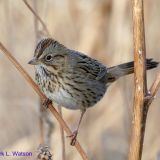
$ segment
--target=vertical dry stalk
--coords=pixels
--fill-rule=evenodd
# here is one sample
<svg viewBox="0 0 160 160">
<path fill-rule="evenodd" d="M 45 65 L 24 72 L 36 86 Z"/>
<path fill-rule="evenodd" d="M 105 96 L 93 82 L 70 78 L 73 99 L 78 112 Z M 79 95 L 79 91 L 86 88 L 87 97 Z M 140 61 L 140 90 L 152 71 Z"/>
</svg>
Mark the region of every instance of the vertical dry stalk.
<svg viewBox="0 0 160 160">
<path fill-rule="evenodd" d="M 62 153 L 62 160 L 66 160 L 66 155 L 65 144 L 64 131 L 62 127 L 61 128 L 61 124 L 60 127 L 61 139 Z M 58 106 L 58 111 L 62 118 L 63 118 L 62 110 L 61 106 Z"/>
<path fill-rule="evenodd" d="M 32 87 L 39 96 L 41 99 L 43 101 L 47 99 L 45 95 L 41 92 L 39 88 L 29 75 L 25 70 L 17 61 L 12 55 L 0 41 L 0 49 L 4 52 L 2 52 L 9 60 L 17 69 L 25 79 Z M 66 123 L 59 114 L 53 106 L 54 105 L 49 104 L 49 106 L 48 107 L 51 112 L 57 120 L 60 123 L 64 130 L 67 134 L 67 135 L 71 135 L 72 133 L 67 124 Z M 75 145 L 75 147 L 81 156 L 83 160 L 88 160 L 88 158 L 86 154 L 81 146 L 78 141 L 77 141 Z"/>
<path fill-rule="evenodd" d="M 28 8 L 33 14 L 35 18 L 34 21 L 35 27 L 36 39 L 36 43 L 38 39 L 38 31 L 37 29 L 38 25 L 38 21 L 40 22 L 44 29 L 48 37 L 50 37 L 51 34 L 50 34 L 48 29 L 46 25 L 38 14 L 37 10 L 36 1 L 34 1 L 35 10 L 33 10 L 33 8 L 28 4 L 27 0 L 23 0 L 23 1 Z M 63 127 L 60 126 L 61 139 L 62 143 L 62 156 L 63 160 L 65 160 L 65 143 L 64 132 Z M 42 130 L 43 126 L 42 122 L 42 118 L 40 118 L 40 124 L 41 136 L 41 138 L 44 134 Z M 61 116 L 62 118 L 62 110 L 59 106 L 58 109 L 59 113 Z"/>
<path fill-rule="evenodd" d="M 41 104 L 41 103 L 40 101 L 38 105 L 39 105 L 40 116 L 39 117 L 40 134 L 40 144 L 44 144 L 44 128 L 43 130 L 44 126 L 43 127 L 42 113 L 43 111 L 41 107 L 42 107 Z M 38 21 L 36 17 L 34 16 L 33 15 L 34 20 L 34 24 L 35 36 L 35 43 L 36 45 L 39 39 L 38 26 Z M 37 0 L 33 1 L 33 4 L 35 12 L 38 12 L 37 7 L 37 1 L 35 1 Z"/>
<path fill-rule="evenodd" d="M 145 130 L 147 115 L 149 107 L 151 104 L 160 86 L 160 72 L 157 76 L 153 84 L 150 89 L 150 94 L 148 95 L 147 85 L 146 72 L 146 65 L 145 67 L 146 61 L 145 40 L 144 19 L 143 0 L 132 0 L 133 16 L 133 22 L 134 42 L 134 64 L 135 68 L 134 69 L 135 75 L 134 79 L 135 83 L 135 90 L 134 99 L 133 114 L 132 133 L 130 147 L 128 158 L 130 160 L 141 160 L 142 155 L 143 145 Z"/>
<path fill-rule="evenodd" d="M 133 14 L 133 22 L 134 42 L 134 61 L 135 71 L 134 69 L 135 75 L 134 74 L 135 88 L 134 101 L 133 112 L 133 121 L 131 142 L 130 147 L 129 156 L 129 160 L 140 160 L 142 154 L 143 144 L 145 129 L 146 118 L 148 109 L 144 104 L 147 89 L 146 80 L 146 72 L 145 63 L 146 59 L 145 46 L 145 40 L 144 21 L 143 4 L 143 0 L 132 0 Z"/>
</svg>

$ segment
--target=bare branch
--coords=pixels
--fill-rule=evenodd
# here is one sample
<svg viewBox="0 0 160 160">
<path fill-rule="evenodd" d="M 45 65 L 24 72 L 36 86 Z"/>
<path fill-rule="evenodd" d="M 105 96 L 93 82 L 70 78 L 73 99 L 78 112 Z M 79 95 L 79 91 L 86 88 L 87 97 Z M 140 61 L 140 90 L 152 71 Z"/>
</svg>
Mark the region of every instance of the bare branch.
<svg viewBox="0 0 160 160">
<path fill-rule="evenodd" d="M 64 131 L 62 127 L 60 126 L 61 139 L 62 153 L 62 160 L 66 160 L 66 153 L 65 148 L 65 144 Z M 61 106 L 58 106 L 58 109 L 59 113 L 63 119 L 62 115 L 63 117 L 62 110 Z"/>
<path fill-rule="evenodd" d="M 33 16 L 34 24 L 35 38 L 35 44 L 37 44 L 39 40 L 39 25 L 38 20 L 36 16 Z M 38 9 L 37 2 L 38 1 L 34 0 L 33 3 L 34 9 L 36 14 L 37 12 L 38 14 Z"/>
<path fill-rule="evenodd" d="M 148 107 L 149 107 L 154 99 L 155 96 L 158 91 L 158 90 L 160 87 L 160 72 L 159 72 L 156 77 L 156 78 L 151 87 L 149 91 L 149 97 L 146 101 L 145 105 Z"/>
<path fill-rule="evenodd" d="M 44 144 L 44 128 L 42 116 L 43 109 L 41 108 L 42 106 L 40 101 L 39 104 L 39 108 L 40 114 L 39 119 L 40 133 L 40 144 Z M 36 17 L 34 16 L 33 15 L 34 24 L 35 38 L 35 43 L 36 45 L 39 39 L 38 36 L 39 38 L 38 25 L 39 27 L 38 22 L 38 21 Z M 37 1 L 35 1 L 37 0 L 33 1 L 33 5 L 34 5 L 35 12 L 39 12 L 37 10 Z"/>
<path fill-rule="evenodd" d="M 12 55 L 5 47 L 0 41 L 0 49 L 4 52 L 2 52 L 10 61 L 17 69 L 22 75 L 25 79 L 31 86 L 39 96 L 41 99 L 43 101 L 47 99 L 45 95 L 41 92 L 39 88 L 29 75 L 25 70 L 17 61 Z M 64 130 L 67 134 L 67 135 L 71 135 L 72 133 L 71 131 L 64 120 L 62 118 L 57 111 L 53 106 L 54 105 L 52 105 L 50 103 L 48 107 L 51 112 L 57 120 L 60 123 Z M 88 160 L 86 153 L 84 151 L 78 141 L 77 141 L 75 145 L 75 147 L 83 159 L 84 160 Z"/>
<path fill-rule="evenodd" d="M 153 98 L 155 96 L 157 92 L 160 87 L 160 71 L 157 75 L 155 80 L 150 89 L 150 93 L 152 96 Z"/>
<path fill-rule="evenodd" d="M 142 154 L 144 137 L 146 124 L 147 115 L 149 107 L 152 102 L 154 97 L 160 86 L 160 72 L 158 75 L 149 92 L 147 90 L 146 68 L 146 61 L 145 40 L 144 20 L 143 1 L 143 0 L 132 0 L 133 6 L 133 21 L 134 41 L 134 63 L 135 69 L 134 67 L 135 75 L 135 92 L 134 96 L 133 117 L 133 121 L 131 142 L 130 147 L 129 156 L 128 160 L 141 160 Z"/>
<path fill-rule="evenodd" d="M 25 4 L 34 15 L 40 22 L 41 23 L 43 28 L 49 37 L 51 37 L 51 36 L 47 27 L 43 21 L 40 17 L 33 9 L 29 4 L 27 1 L 28 0 L 23 0 L 23 1 Z"/>
<path fill-rule="evenodd" d="M 145 125 L 147 113 L 148 109 L 145 107 L 144 102 L 146 94 L 147 89 L 146 76 L 146 71 L 145 64 L 146 59 L 145 46 L 145 40 L 144 21 L 143 4 L 143 0 L 132 0 L 133 16 L 133 22 L 134 42 L 134 63 L 135 69 L 134 67 L 135 76 L 134 74 L 135 88 L 134 100 L 133 113 L 133 121 L 131 142 L 130 147 L 129 156 L 129 160 L 140 160 L 141 158 L 143 146 L 143 142 L 145 130 Z"/>
<path fill-rule="evenodd" d="M 52 35 L 50 34 L 47 27 L 43 21 L 40 17 L 41 16 L 38 16 L 36 3 L 34 0 L 35 12 L 33 9 L 28 3 L 26 0 L 23 0 L 26 5 L 31 11 L 33 14 L 35 18 L 34 24 L 35 24 L 36 41 L 37 43 L 38 36 L 39 38 L 38 33 L 39 33 L 37 29 L 38 25 L 38 19 L 39 21 L 45 30 L 48 36 Z M 65 160 L 65 144 L 64 131 L 62 127 L 61 126 L 60 124 L 61 142 L 62 140 L 62 156 L 63 160 Z M 62 112 L 60 107 L 59 109 L 59 113 L 62 118 Z M 41 130 L 43 126 L 41 125 L 43 125 L 41 119 L 40 122 L 40 128 Z M 41 135 L 42 137 L 42 134 Z"/>
</svg>

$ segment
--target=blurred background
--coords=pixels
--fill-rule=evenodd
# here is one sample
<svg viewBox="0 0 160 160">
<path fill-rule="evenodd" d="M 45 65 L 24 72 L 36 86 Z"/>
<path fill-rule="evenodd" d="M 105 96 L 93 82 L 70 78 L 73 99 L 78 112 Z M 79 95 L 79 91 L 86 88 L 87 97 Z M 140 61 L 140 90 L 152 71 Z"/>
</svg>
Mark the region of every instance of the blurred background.
<svg viewBox="0 0 160 160">
<path fill-rule="evenodd" d="M 66 46 L 84 53 L 98 60 L 107 66 L 111 66 L 126 62 L 133 60 L 133 44 L 132 21 L 131 1 L 127 0 L 50 0 L 28 0 L 28 3 L 36 10 L 47 26 L 53 38 L 64 44 Z M 88 109 L 80 128 L 78 138 L 82 146 L 85 150 L 90 160 L 126 160 L 128 151 L 131 129 L 134 85 L 133 80 L 133 74 L 120 79 L 111 86 L 104 97 L 95 107 Z M 28 160 L 33 158 L 40 143 L 40 122 L 41 113 L 39 107 L 39 99 L 37 95 L 33 90 L 7 59 L 4 55 L 0 54 L 0 147 L 0 151 L 27 151 L 33 153 L 33 157 L 0 157 L 1 160 L 13 159 Z M 37 29 L 43 32 L 41 24 L 37 25 L 35 18 L 31 12 L 22 1 L 16 0 L 0 0 L 0 40 L 12 53 L 29 74 L 34 78 L 34 67 L 26 63 L 32 58 L 37 40 Z M 160 61 L 160 9 L 160 0 L 144 0 L 145 21 L 146 43 L 147 57 Z M 143 160 L 158 160 L 158 155 L 160 155 L 160 126 L 158 125 L 160 120 L 160 91 L 159 91 L 149 110 L 144 143 Z M 53 133 L 49 140 L 53 159 L 57 160 L 61 160 L 61 144 L 59 124 L 48 111 L 47 116 L 49 120 L 53 125 Z M 74 130 L 80 117 L 80 111 L 74 111 L 63 108 L 62 110 L 64 118 L 72 130 Z M 75 148 L 69 145 L 69 139 L 66 137 L 66 150 L 67 160 L 82 160 Z M 147 72 L 148 87 L 150 87 L 160 67 Z"/>
</svg>

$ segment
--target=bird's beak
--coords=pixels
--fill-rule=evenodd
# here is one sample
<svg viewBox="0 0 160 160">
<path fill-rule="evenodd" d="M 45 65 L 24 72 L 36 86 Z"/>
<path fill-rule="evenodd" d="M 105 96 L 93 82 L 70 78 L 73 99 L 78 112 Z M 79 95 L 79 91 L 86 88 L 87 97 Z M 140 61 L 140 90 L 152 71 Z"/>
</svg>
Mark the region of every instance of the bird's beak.
<svg viewBox="0 0 160 160">
<path fill-rule="evenodd" d="M 28 64 L 34 65 L 38 65 L 39 64 L 39 60 L 36 58 L 31 59 L 28 63 Z"/>
</svg>

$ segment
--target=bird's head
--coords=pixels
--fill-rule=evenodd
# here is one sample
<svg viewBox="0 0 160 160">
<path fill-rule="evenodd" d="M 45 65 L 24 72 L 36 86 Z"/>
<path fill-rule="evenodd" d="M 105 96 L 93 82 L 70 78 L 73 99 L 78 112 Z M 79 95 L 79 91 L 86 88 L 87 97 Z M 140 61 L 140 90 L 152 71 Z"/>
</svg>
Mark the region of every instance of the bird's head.
<svg viewBox="0 0 160 160">
<path fill-rule="evenodd" d="M 46 39 L 41 40 L 39 43 L 38 43 L 34 53 L 34 57 L 28 62 L 28 64 L 35 65 L 42 65 L 46 67 L 53 66 L 59 66 L 64 64 L 66 52 L 66 47 L 63 46 L 63 45 L 56 41 L 50 38 Z"/>
</svg>

